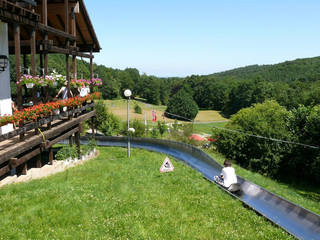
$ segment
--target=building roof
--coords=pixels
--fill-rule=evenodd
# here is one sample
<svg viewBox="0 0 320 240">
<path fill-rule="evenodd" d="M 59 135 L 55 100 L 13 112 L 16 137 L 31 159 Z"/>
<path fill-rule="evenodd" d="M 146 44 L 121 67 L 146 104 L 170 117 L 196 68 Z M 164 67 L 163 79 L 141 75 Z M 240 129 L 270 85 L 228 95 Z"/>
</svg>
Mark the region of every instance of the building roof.
<svg viewBox="0 0 320 240">
<path fill-rule="evenodd" d="M 89 16 L 83 0 L 69 0 L 69 12 L 71 12 L 71 8 L 74 8 L 78 2 L 79 10 L 75 15 L 76 27 L 76 44 L 80 52 L 90 52 L 91 50 L 94 52 L 99 52 L 101 48 Z M 65 19 L 64 0 L 47 0 L 47 15 L 48 13 L 47 23 L 49 27 L 62 31 L 65 31 Z M 48 32 L 48 40 L 52 42 L 54 46 L 58 46 L 61 47 L 65 46 L 66 40 L 63 36 Z M 30 34 L 32 26 L 26 24 L 22 24 L 20 34 L 21 42 L 23 43 L 24 40 L 30 40 Z M 32 2 L 36 3 L 35 12 L 40 15 L 40 20 L 39 25 L 41 25 L 42 13 L 42 0 L 28 0 L 27 2 L 23 1 L 18 2 L 25 2 L 25 4 L 32 3 Z M 30 52 L 29 44 L 22 44 L 21 46 L 22 53 L 26 53 Z M 14 33 L 13 28 L 9 26 L 9 41 L 14 41 Z M 37 43 L 43 40 L 41 32 L 37 32 Z M 69 17 L 69 32 L 71 35 L 71 17 Z M 11 46 L 10 52 L 13 53 L 12 44 Z M 16 2 L 11 0 L 10 2 Z"/>
</svg>

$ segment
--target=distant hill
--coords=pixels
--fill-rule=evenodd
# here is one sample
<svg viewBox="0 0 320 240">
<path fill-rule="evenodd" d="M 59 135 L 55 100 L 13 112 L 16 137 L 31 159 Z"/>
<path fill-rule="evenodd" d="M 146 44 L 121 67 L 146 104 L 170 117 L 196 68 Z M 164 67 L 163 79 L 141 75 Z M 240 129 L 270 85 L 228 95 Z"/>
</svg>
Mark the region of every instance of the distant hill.
<svg viewBox="0 0 320 240">
<path fill-rule="evenodd" d="M 258 76 L 262 77 L 265 81 L 276 81 L 289 82 L 297 80 L 303 81 L 303 82 L 320 80 L 320 57 L 314 57 L 312 58 L 308 58 L 298 59 L 291 61 L 287 61 L 282 63 L 269 65 L 251 65 L 213 74 L 207 75 L 208 77 L 231 78 L 240 80 L 245 79 L 251 79 Z"/>
</svg>

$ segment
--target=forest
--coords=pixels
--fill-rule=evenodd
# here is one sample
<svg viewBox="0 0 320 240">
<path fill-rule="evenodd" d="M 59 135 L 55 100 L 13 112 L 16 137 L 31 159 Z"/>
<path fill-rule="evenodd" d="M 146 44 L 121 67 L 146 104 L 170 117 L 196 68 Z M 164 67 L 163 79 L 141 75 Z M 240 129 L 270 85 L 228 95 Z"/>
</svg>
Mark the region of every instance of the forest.
<svg viewBox="0 0 320 240">
<path fill-rule="evenodd" d="M 123 91 L 128 88 L 132 90 L 133 96 L 143 98 L 146 102 L 157 105 L 160 104 L 167 105 L 170 98 L 181 90 L 187 93 L 196 103 L 200 109 L 216 110 L 220 111 L 227 116 L 234 114 L 243 108 L 248 107 L 255 103 L 261 103 L 267 100 L 274 100 L 289 110 L 297 107 L 301 104 L 307 106 L 314 106 L 320 103 L 320 57 L 299 59 L 278 64 L 270 65 L 256 65 L 239 68 L 224 72 L 207 75 L 194 75 L 183 78 L 174 77 L 170 78 L 161 78 L 144 74 L 140 74 L 138 70 L 134 68 L 127 68 L 123 70 L 109 68 L 102 65 L 94 65 L 94 74 L 103 79 L 103 84 L 100 90 L 104 99 L 115 99 L 123 97 Z M 52 71 L 54 69 L 61 74 L 65 74 L 65 57 L 61 55 L 49 55 L 49 65 Z M 77 62 L 78 74 L 78 78 L 89 78 L 89 66 L 88 62 L 78 59 Z M 13 61 L 11 61 L 11 76 L 14 76 L 15 67 Z M 15 79 L 12 79 L 12 88 L 13 96 L 15 93 Z M 30 60 L 27 56 L 27 65 Z"/>
</svg>

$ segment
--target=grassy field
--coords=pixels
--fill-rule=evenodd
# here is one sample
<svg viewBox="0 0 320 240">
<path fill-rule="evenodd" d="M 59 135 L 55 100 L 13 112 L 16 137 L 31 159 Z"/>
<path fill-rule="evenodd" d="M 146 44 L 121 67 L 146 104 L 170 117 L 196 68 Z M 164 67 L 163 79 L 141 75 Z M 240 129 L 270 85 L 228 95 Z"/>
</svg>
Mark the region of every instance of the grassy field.
<svg viewBox="0 0 320 240">
<path fill-rule="evenodd" d="M 318 185 L 312 185 L 300 182 L 289 182 L 291 183 L 280 182 L 261 175 L 257 173 L 252 172 L 234 164 L 233 165 L 236 171 L 236 174 L 280 196 L 307 209 L 308 209 L 320 215 L 320 189 Z M 206 152 L 222 165 L 225 159 L 223 155 L 207 150 Z"/>
<path fill-rule="evenodd" d="M 225 125 L 229 122 L 215 122 L 213 123 L 195 123 L 193 126 L 193 132 L 201 134 L 212 134 L 212 128 L 215 127 L 225 127 Z"/>
<path fill-rule="evenodd" d="M 152 121 L 152 110 L 155 110 L 157 115 L 157 120 L 164 120 L 167 122 L 173 122 L 173 120 L 162 116 L 167 106 L 160 106 L 154 105 L 134 100 L 130 100 L 130 119 L 135 119 L 144 120 L 146 115 L 146 120 L 150 122 Z M 122 120 L 127 120 L 127 100 L 123 99 L 118 100 L 104 100 L 109 110 L 110 111 L 117 116 Z M 201 110 L 195 118 L 195 122 L 206 122 L 223 121 L 228 120 L 222 116 L 218 111 L 206 110 Z M 142 114 L 138 114 L 134 113 L 134 107 L 137 103 L 142 109 Z"/>
<path fill-rule="evenodd" d="M 283 230 L 275 226 L 251 210 L 243 206 L 241 202 L 233 198 L 211 183 L 203 179 L 199 173 L 183 164 L 172 159 L 176 171 L 165 174 L 160 174 L 159 169 L 165 157 L 164 155 L 143 150 L 133 149 L 131 159 L 126 158 L 126 149 L 120 148 L 99 148 L 101 153 L 99 157 L 84 164 L 45 179 L 8 186 L 1 189 L 0 195 L 1 199 L 0 206 L 1 211 L 0 238 L 5 239 L 247 239 L 295 239 Z"/>
</svg>

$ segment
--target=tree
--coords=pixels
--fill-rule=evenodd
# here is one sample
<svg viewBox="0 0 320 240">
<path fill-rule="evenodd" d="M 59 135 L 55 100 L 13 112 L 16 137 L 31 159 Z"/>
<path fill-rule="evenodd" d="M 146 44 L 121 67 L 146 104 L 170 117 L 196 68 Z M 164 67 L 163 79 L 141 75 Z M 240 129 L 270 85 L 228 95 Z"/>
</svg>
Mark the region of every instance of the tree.
<svg viewBox="0 0 320 240">
<path fill-rule="evenodd" d="M 261 104 L 255 104 L 251 107 L 242 109 L 231 118 L 231 124 L 228 126 L 232 129 L 237 131 L 235 132 L 219 131 L 214 137 L 218 139 L 216 143 L 218 150 L 225 154 L 227 158 L 232 158 L 243 166 L 247 167 L 266 175 L 275 176 L 279 173 L 282 163 L 291 151 L 291 145 L 270 140 L 273 139 L 279 139 L 291 141 L 292 136 L 287 126 L 287 121 L 289 113 L 286 109 L 274 101 L 267 101 Z M 248 134 L 263 136 L 270 139 L 261 138 L 257 138 Z"/>
<path fill-rule="evenodd" d="M 166 112 L 166 116 L 172 118 L 176 118 L 182 120 L 193 120 L 196 116 L 198 112 L 198 107 L 196 103 L 188 93 L 183 89 L 179 90 L 175 95 L 170 98 L 167 107 Z M 170 114 L 174 114 L 175 115 L 170 115 Z M 176 115 L 178 116 L 173 116 Z"/>
<path fill-rule="evenodd" d="M 160 103 L 160 84 L 159 80 L 155 77 L 151 76 L 151 77 L 144 75 L 141 77 L 143 91 L 141 97 L 145 98 L 147 102 L 152 104 L 159 105 Z"/>
</svg>

